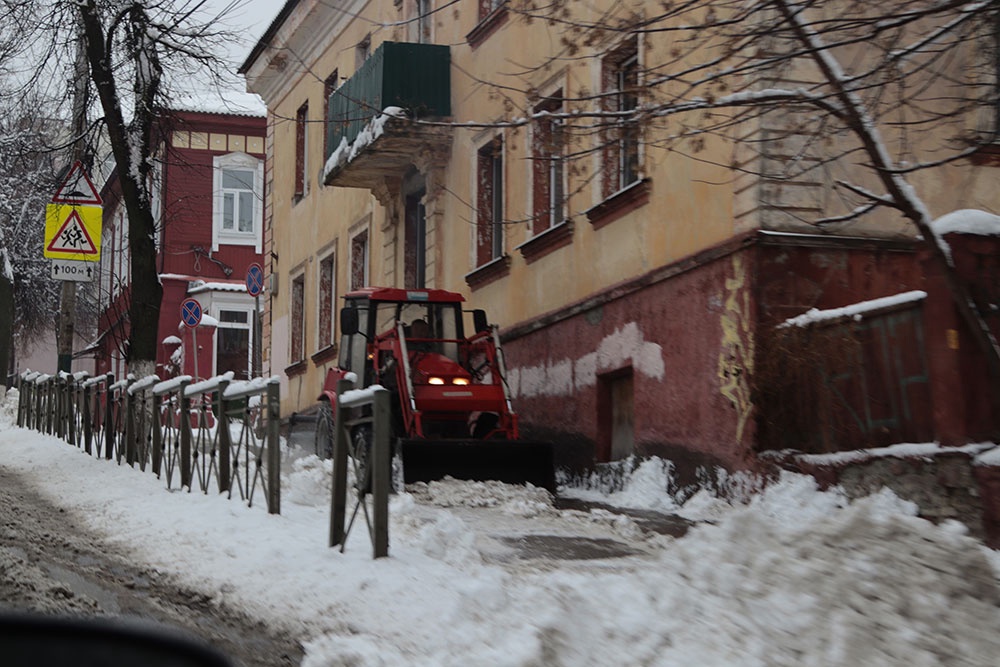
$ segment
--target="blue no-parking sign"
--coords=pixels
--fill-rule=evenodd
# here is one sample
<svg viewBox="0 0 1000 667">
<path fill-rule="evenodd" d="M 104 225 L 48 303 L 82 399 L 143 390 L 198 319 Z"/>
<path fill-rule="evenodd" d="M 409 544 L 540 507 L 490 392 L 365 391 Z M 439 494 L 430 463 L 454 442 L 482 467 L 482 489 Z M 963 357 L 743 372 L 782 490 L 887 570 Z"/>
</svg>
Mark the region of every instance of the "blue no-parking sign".
<svg viewBox="0 0 1000 667">
<path fill-rule="evenodd" d="M 203 312 L 200 303 L 196 300 L 192 298 L 184 301 L 181 305 L 181 318 L 184 325 L 190 328 L 197 327 L 201 321 Z"/>
<path fill-rule="evenodd" d="M 264 276 L 262 267 L 258 263 L 253 263 L 248 268 L 245 281 L 247 291 L 249 295 L 255 297 L 259 296 L 263 288 L 263 284 Z"/>
</svg>

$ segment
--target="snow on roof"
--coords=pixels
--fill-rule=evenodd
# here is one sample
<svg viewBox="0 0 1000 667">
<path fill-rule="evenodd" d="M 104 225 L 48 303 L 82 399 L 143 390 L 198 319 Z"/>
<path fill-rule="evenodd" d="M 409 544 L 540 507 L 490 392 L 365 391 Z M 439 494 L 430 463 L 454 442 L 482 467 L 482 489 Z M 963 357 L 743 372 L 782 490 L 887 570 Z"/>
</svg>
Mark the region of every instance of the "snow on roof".
<svg viewBox="0 0 1000 667">
<path fill-rule="evenodd" d="M 944 215 L 931 222 L 932 229 L 936 237 L 936 242 L 951 264 L 952 258 L 950 245 L 942 237 L 947 234 L 965 234 L 987 236 L 1000 236 L 1000 216 L 977 209 L 961 209 Z"/>
<path fill-rule="evenodd" d="M 814 323 L 847 317 L 852 317 L 857 320 L 861 319 L 865 313 L 920 300 L 925 299 L 928 294 L 920 289 L 886 297 L 861 302 L 838 308 L 822 310 L 814 308 L 798 316 L 785 320 L 778 328 L 794 326 L 804 327 Z"/>
<path fill-rule="evenodd" d="M 242 282 L 235 283 L 233 282 L 216 282 L 194 281 L 194 283 L 188 290 L 188 294 L 197 294 L 215 291 L 232 292 L 246 292 L 246 285 Z"/>
<path fill-rule="evenodd" d="M 983 460 L 983 452 L 998 449 L 994 443 L 982 443 L 970 444 L 959 447 L 944 447 L 937 443 L 901 443 L 883 447 L 848 451 L 825 454 L 799 454 L 795 456 L 795 460 L 804 463 L 820 466 L 837 466 L 866 461 L 878 458 L 915 458 L 930 459 L 940 454 L 959 453 L 966 454 L 977 458 L 977 463 Z M 993 456 L 1000 464 L 1000 456 Z"/>
<path fill-rule="evenodd" d="M 984 236 L 1000 236 L 1000 216 L 977 209 L 962 209 L 945 214 L 932 222 L 932 227 L 939 236 L 950 233 L 983 235 Z"/>
<path fill-rule="evenodd" d="M 183 91 L 174 95 L 167 106 L 172 110 L 260 117 L 266 116 L 267 111 L 265 103 L 257 94 L 236 90 L 229 90 L 213 89 L 215 90 Z"/>
</svg>

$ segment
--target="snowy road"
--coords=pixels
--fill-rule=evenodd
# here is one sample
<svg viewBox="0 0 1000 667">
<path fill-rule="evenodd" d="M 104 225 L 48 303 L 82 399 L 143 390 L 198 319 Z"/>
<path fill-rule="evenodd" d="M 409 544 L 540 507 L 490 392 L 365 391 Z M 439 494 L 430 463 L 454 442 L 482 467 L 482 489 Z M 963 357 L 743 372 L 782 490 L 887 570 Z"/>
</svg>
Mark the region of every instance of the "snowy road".
<svg viewBox="0 0 1000 667">
<path fill-rule="evenodd" d="M 621 493 L 584 487 L 565 490 L 570 495 L 611 505 L 680 512 L 697 523 L 681 538 L 660 533 L 634 517 L 601 509 L 559 509 L 544 493 L 501 485 L 451 483 L 412 488 L 390 500 L 390 557 L 373 561 L 366 534 L 353 532 L 344 553 L 327 547 L 329 464 L 312 457 L 301 458 L 282 480 L 282 515 L 212 495 L 167 490 L 152 475 L 91 457 L 54 439 L 0 423 L 0 468 L 17 475 L 52 507 L 53 522 L 66 513 L 85 535 L 83 555 L 109 550 L 135 566 L 124 579 L 147 577 L 155 590 L 163 580 L 182 593 L 161 595 L 171 612 L 183 615 L 188 604 L 222 618 L 234 610 L 267 626 L 271 635 L 302 643 L 302 667 L 500 667 L 713 666 L 728 667 L 993 666 L 1000 651 L 1000 559 L 955 523 L 936 526 L 913 516 L 916 508 L 887 492 L 851 503 L 840 492 L 818 492 L 812 479 L 791 475 L 730 505 L 703 493 L 676 499 L 666 493 L 669 465 L 654 460 L 639 466 Z M 747 480 L 727 480 L 737 490 Z"/>
<path fill-rule="evenodd" d="M 0 521 L 0 609 L 71 616 L 140 618 L 183 630 L 219 648 L 248 667 L 276 667 L 299 664 L 302 656 L 301 647 L 286 636 L 274 636 L 259 622 L 234 611 L 217 608 L 206 595 L 179 584 L 168 575 L 137 562 L 88 534 L 83 523 L 73 516 L 73 510 L 53 506 L 20 478 L 0 465 L 0 505 L 3 509 Z"/>
</svg>

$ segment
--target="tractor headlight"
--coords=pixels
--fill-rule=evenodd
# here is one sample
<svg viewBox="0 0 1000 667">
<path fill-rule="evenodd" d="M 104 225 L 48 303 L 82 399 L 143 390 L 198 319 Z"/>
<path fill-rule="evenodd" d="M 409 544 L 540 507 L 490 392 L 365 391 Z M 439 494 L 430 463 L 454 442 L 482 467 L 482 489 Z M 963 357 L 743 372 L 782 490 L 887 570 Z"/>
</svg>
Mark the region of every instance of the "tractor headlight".
<svg viewBox="0 0 1000 667">
<path fill-rule="evenodd" d="M 466 378 L 460 377 L 456 377 L 451 380 L 453 385 L 468 385 L 470 381 Z"/>
<path fill-rule="evenodd" d="M 428 384 L 433 385 L 444 385 L 445 383 L 443 379 L 439 377 L 429 377 L 428 380 Z"/>
</svg>

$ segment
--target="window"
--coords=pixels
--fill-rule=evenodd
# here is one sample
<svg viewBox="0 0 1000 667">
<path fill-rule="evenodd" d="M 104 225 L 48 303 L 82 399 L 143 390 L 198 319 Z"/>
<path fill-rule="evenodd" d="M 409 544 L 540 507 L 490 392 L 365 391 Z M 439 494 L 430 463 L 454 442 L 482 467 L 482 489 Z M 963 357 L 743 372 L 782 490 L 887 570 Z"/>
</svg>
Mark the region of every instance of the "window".
<svg viewBox="0 0 1000 667">
<path fill-rule="evenodd" d="M 431 31 L 433 19 L 432 10 L 432 0 L 415 0 L 416 20 L 416 27 L 417 33 L 415 41 L 418 43 L 425 44 L 431 43 Z"/>
<path fill-rule="evenodd" d="M 368 230 L 365 229 L 352 236 L 350 245 L 351 251 L 350 280 L 350 287 L 352 291 L 368 285 L 369 252 L 368 241 Z"/>
<path fill-rule="evenodd" d="M 222 229 L 227 232 L 252 233 L 254 228 L 254 220 L 255 196 L 253 184 L 254 178 L 254 170 L 244 169 L 222 169 L 222 198 L 223 202 L 222 221 Z"/>
<path fill-rule="evenodd" d="M 536 123 L 532 140 L 533 161 L 532 168 L 533 190 L 533 233 L 538 234 L 564 221 L 564 180 L 565 176 L 564 153 L 564 139 L 562 119 L 551 117 L 542 117 Z M 546 113 L 559 114 L 563 110 L 561 91 L 535 107 L 535 113 Z"/>
<path fill-rule="evenodd" d="M 304 319 L 305 315 L 305 284 L 304 275 L 299 275 L 292 280 L 291 295 L 290 362 L 295 363 L 304 360 L 305 341 L 304 339 L 305 325 Z"/>
<path fill-rule="evenodd" d="M 296 199 L 300 199 L 306 195 L 308 191 L 307 167 L 308 159 L 307 151 L 308 147 L 308 103 L 304 103 L 298 110 L 296 114 L 296 149 L 295 187 L 294 194 Z"/>
<path fill-rule="evenodd" d="M 502 256 L 504 247 L 503 222 L 503 148 L 502 139 L 498 137 L 478 150 L 477 167 L 477 213 L 476 236 L 476 254 L 477 266 L 483 265 Z"/>
<path fill-rule="evenodd" d="M 335 339 L 335 322 L 336 284 L 335 273 L 336 269 L 335 254 L 331 253 L 320 261 L 318 280 L 318 311 L 319 317 L 318 348 L 322 349 L 331 345 Z"/>
<path fill-rule="evenodd" d="M 252 323 L 250 311 L 242 309 L 220 309 L 218 315 L 219 322 L 216 335 L 216 376 L 231 370 L 234 374 L 234 380 L 250 379 L 252 373 L 251 338 L 251 329 Z"/>
<path fill-rule="evenodd" d="M 359 69 L 369 57 L 371 54 L 371 35 L 369 33 L 355 46 L 355 68 Z"/>
<path fill-rule="evenodd" d="M 639 180 L 639 129 L 636 121 L 629 118 L 619 118 L 605 135 L 602 193 L 605 198 Z M 605 93 L 604 109 L 620 113 L 634 111 L 638 106 L 639 74 L 638 47 L 637 39 L 633 38 L 607 57 L 603 64 L 603 81 Z"/>
<path fill-rule="evenodd" d="M 478 0 L 478 17 L 480 21 L 486 18 L 495 11 L 506 4 L 506 0 Z"/>
<path fill-rule="evenodd" d="M 263 176 L 261 160 L 245 153 L 231 153 L 213 158 L 214 177 L 213 250 L 218 250 L 221 244 L 234 245 L 253 245 L 258 253 L 262 250 L 262 208 Z"/>
<path fill-rule="evenodd" d="M 490 36 L 498 31 L 507 21 L 506 0 L 478 0 L 478 21 L 476 26 L 465 36 L 471 48 L 475 49 L 486 41 Z"/>
<path fill-rule="evenodd" d="M 329 114 L 330 98 L 340 85 L 338 69 L 334 69 L 332 73 L 325 79 L 324 84 L 323 119 L 323 128 L 329 121 Z M 323 140 L 324 150 L 324 158 L 329 155 L 330 149 L 328 144 L 329 140 L 329 133 L 324 130 Z"/>
</svg>

